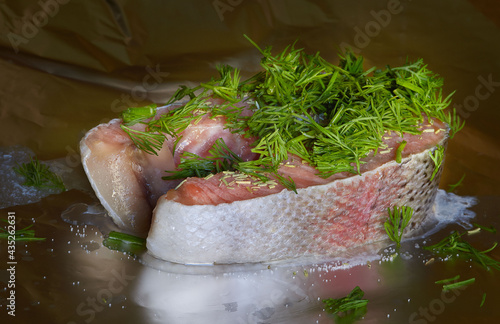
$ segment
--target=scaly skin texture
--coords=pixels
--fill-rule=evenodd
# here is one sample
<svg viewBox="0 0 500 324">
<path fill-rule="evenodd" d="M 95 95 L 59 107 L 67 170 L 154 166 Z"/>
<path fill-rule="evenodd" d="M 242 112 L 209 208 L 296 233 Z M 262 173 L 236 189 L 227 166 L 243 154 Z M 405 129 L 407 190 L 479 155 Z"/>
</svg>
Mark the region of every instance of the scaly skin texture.
<svg viewBox="0 0 500 324">
<path fill-rule="evenodd" d="M 407 229 L 407 235 L 414 233 L 431 212 L 438 186 L 441 168 L 430 182 L 435 166 L 429 155 L 435 147 L 407 156 L 399 163 L 392 160 L 362 174 L 324 184 L 299 189 L 297 194 L 287 190 L 261 197 L 217 204 L 195 205 L 186 205 L 164 197 L 160 198 L 155 210 L 147 242 L 149 253 L 164 260 L 189 264 L 236 263 L 270 261 L 312 256 L 333 257 L 343 251 L 387 239 L 383 224 L 388 217 L 387 209 L 394 206 L 409 206 L 415 210 L 412 220 Z M 441 140 L 435 144 L 446 145 L 447 137 L 443 135 Z"/>
</svg>

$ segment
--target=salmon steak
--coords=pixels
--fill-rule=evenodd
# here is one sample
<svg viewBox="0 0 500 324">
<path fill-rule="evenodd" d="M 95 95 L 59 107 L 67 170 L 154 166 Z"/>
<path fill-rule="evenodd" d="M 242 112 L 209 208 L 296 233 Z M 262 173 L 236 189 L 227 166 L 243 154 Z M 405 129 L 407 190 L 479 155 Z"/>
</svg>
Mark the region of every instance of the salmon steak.
<svg viewBox="0 0 500 324">
<path fill-rule="evenodd" d="M 383 224 L 388 218 L 387 209 L 394 206 L 409 206 L 415 210 L 406 234 L 411 235 L 431 212 L 438 186 L 441 168 L 431 181 L 435 166 L 430 155 L 437 145 L 445 145 L 447 139 L 446 131 L 433 133 L 417 143 L 401 162 L 389 161 L 359 175 L 297 189 L 297 193 L 286 189 L 281 185 L 275 185 L 275 180 L 263 186 L 261 181 L 236 173 L 222 173 L 209 178 L 190 178 L 177 189 L 160 198 L 157 204 L 147 242 L 149 252 L 165 260 L 184 263 L 222 263 L 267 261 L 314 256 L 333 256 L 347 249 L 387 239 Z M 324 182 L 298 162 L 293 160 L 282 167 L 297 173 L 302 181 L 319 183 Z M 370 161 L 375 165 L 383 161 Z"/>
<path fill-rule="evenodd" d="M 227 66 L 218 66 L 220 77 L 193 88 L 181 87 L 164 107 L 149 106 L 126 109 L 120 118 L 93 128 L 81 141 L 82 162 L 94 191 L 117 225 L 127 232 L 147 237 L 147 252 L 160 259 L 185 264 L 220 264 L 275 261 L 308 257 L 318 258 L 333 257 L 343 252 L 388 239 L 385 227 L 389 209 L 406 206 L 414 211 L 404 232 L 407 237 L 417 233 L 432 211 L 442 169 L 447 142 L 463 125 L 449 105 L 451 96 L 441 97 L 442 79 L 428 69 L 421 60 L 385 70 L 363 68 L 363 58 L 348 52 L 340 56 L 339 65 L 328 63 L 318 55 L 309 55 L 291 45 L 277 55 L 271 55 L 271 48 L 261 49 L 254 44 L 263 55 L 262 71 L 241 82 L 238 70 Z"/>
</svg>

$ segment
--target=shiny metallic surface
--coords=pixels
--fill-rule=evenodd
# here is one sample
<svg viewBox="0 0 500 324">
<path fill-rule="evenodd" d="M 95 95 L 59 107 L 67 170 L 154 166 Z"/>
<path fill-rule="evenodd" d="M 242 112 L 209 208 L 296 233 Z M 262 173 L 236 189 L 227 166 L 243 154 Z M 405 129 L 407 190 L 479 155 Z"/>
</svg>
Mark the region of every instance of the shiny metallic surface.
<svg viewBox="0 0 500 324">
<path fill-rule="evenodd" d="M 364 290 L 369 303 L 363 323 L 491 323 L 497 321 L 500 283 L 498 270 L 487 270 L 472 260 L 435 255 L 421 246 L 436 243 L 455 229 L 464 232 L 471 229 L 470 222 L 500 228 L 500 140 L 498 134 L 500 92 L 500 8 L 497 2 L 487 0 L 294 1 L 117 1 L 92 2 L 51 0 L 37 2 L 20 0 L 15 2 L 0 2 L 0 144 L 3 156 L 11 153 L 14 145 L 31 150 L 42 160 L 54 162 L 70 190 L 25 203 L 10 196 L 14 183 L 4 180 L 6 166 L 2 164 L 2 204 L 0 219 L 14 214 L 19 229 L 32 224 L 37 236 L 47 238 L 39 242 L 17 242 L 15 250 L 15 277 L 11 278 L 7 240 L 0 240 L 0 323 L 336 323 L 324 310 L 322 299 L 343 297 L 357 285 Z M 153 102 L 163 105 L 179 84 L 193 85 L 216 75 L 215 64 L 226 63 L 240 68 L 246 77 L 259 69 L 259 53 L 242 35 L 246 34 L 262 47 L 270 44 L 277 50 L 299 38 L 297 45 L 313 53 L 317 51 L 335 64 L 338 47 L 348 46 L 365 57 L 366 67 L 396 65 L 419 58 L 445 79 L 444 94 L 455 91 L 453 102 L 467 126 L 449 142 L 441 185 L 445 189 L 466 174 L 462 184 L 454 192 L 462 196 L 476 196 L 475 218 L 469 222 L 456 219 L 428 236 L 405 242 L 398 252 L 388 244 L 368 247 L 334 261 L 312 260 L 283 264 L 259 264 L 232 266 L 195 267 L 158 262 L 147 255 L 135 257 L 102 246 L 103 237 L 115 228 L 104 214 L 82 170 L 78 148 L 78 142 L 87 130 L 118 115 L 125 107 Z M 500 239 L 500 233 L 481 232 L 463 237 L 480 250 L 488 249 Z M 462 280 L 475 278 L 474 284 L 446 292 L 436 281 L 457 276 Z M 8 315 L 12 288 L 15 292 L 15 317 Z M 497 247 L 488 255 L 500 261 L 500 251 Z"/>
</svg>

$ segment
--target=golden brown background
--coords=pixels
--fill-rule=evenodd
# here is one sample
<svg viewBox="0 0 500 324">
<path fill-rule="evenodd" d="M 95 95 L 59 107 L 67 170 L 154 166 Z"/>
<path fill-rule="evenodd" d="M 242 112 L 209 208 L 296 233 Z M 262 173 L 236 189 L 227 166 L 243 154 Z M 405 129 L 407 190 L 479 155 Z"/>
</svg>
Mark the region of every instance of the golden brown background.
<svg viewBox="0 0 500 324">
<path fill-rule="evenodd" d="M 120 111 L 130 105 L 165 102 L 178 85 L 204 81 L 216 74 L 215 64 L 224 63 L 239 67 L 245 76 L 259 69 L 259 53 L 242 35 L 247 35 L 262 47 L 270 45 L 278 51 L 295 40 L 309 52 L 320 51 L 324 57 L 336 62 L 339 48 L 348 44 L 365 57 L 366 67 L 403 64 L 406 59 L 423 58 L 430 68 L 445 79 L 445 94 L 455 91 L 453 102 L 466 122 L 466 127 L 450 142 L 441 187 L 446 188 L 466 174 L 463 185 L 456 190 L 458 194 L 480 197 L 477 214 L 494 224 L 500 216 L 500 139 L 498 133 L 500 122 L 500 2 L 492 0 L 386 0 L 364 1 L 336 0 L 327 1 L 245 0 L 123 1 L 117 0 L 85 1 L 80 0 L 0 1 L 0 147 L 19 145 L 32 149 L 42 160 L 61 158 L 72 168 L 79 169 L 78 142 L 85 132 L 101 122 L 117 117 Z M 497 281 L 490 278 L 493 289 L 488 294 L 489 306 L 479 309 L 475 299 L 470 306 L 465 301 L 452 304 L 435 323 L 478 321 L 486 323 L 496 320 L 500 313 L 494 306 L 494 291 L 500 288 Z M 74 318 L 75 308 L 84 297 L 75 292 L 73 301 L 64 300 L 61 285 L 47 285 L 46 291 L 54 291 L 55 298 L 46 294 L 39 298 L 65 311 L 38 311 L 40 322 L 66 323 Z M 93 201 L 86 194 L 71 192 L 40 204 L 14 208 L 18 215 L 41 214 L 45 220 L 57 217 L 71 203 Z M 36 300 L 36 288 L 26 279 L 26 304 Z M 369 317 L 371 323 L 392 321 L 379 314 Z M 64 222 L 55 235 L 67 236 L 68 229 Z M 436 296 L 434 292 L 420 298 L 425 304 Z M 104 322 L 106 316 L 100 313 L 93 322 Z M 73 272 L 60 270 L 61 276 L 70 278 Z M 396 289 L 419 290 L 410 284 Z M 26 278 L 37 277 L 25 267 Z M 142 317 L 136 312 L 131 321 Z M 58 262 L 68 263 L 62 256 Z M 469 313 L 461 310 L 472 308 Z"/>
</svg>

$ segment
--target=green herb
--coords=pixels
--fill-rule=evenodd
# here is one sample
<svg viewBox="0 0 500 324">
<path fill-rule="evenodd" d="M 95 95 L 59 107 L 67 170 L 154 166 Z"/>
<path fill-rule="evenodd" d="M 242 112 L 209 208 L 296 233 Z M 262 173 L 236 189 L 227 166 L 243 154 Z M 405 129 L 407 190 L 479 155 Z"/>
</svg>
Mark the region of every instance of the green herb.
<svg viewBox="0 0 500 324">
<path fill-rule="evenodd" d="M 446 113 L 445 110 L 440 110 L 439 109 L 437 118 L 448 124 L 449 128 L 450 128 L 449 135 L 450 138 L 453 138 L 455 134 L 461 130 L 465 125 L 465 121 L 462 121 L 458 115 L 457 114 L 455 109 L 452 109 Z M 449 95 L 453 95 L 453 93 Z"/>
<path fill-rule="evenodd" d="M 238 171 L 258 178 L 263 181 L 268 181 L 270 177 L 274 177 L 288 189 L 296 192 L 295 184 L 290 177 L 286 178 L 277 173 L 272 169 L 268 169 L 258 165 L 255 165 L 255 161 L 245 162 L 235 153 L 229 149 L 222 138 L 217 139 L 206 157 L 201 157 L 195 154 L 185 151 L 181 157 L 181 161 L 176 170 L 166 170 L 170 175 L 161 178 L 167 180 L 183 179 L 189 177 L 205 177 L 211 174 L 215 174 L 224 171 Z"/>
<path fill-rule="evenodd" d="M 323 302 L 325 305 L 325 312 L 335 315 L 336 322 L 351 323 L 359 319 L 366 314 L 368 301 L 367 299 L 363 299 L 364 293 L 357 285 L 346 297 L 335 299 L 332 298 L 323 300 Z"/>
<path fill-rule="evenodd" d="M 384 223 L 384 227 L 390 239 L 397 244 L 398 248 L 399 246 L 405 229 L 409 223 L 412 217 L 413 213 L 413 208 L 406 206 L 398 207 L 394 206 L 393 210 L 388 208 L 389 219 Z"/>
<path fill-rule="evenodd" d="M 220 78 L 216 80 L 212 79 L 212 82 L 208 83 L 202 83 L 200 86 L 206 89 L 212 90 L 213 94 L 218 97 L 222 98 L 230 102 L 236 102 L 240 101 L 239 94 L 239 88 L 240 82 L 239 71 L 227 65 L 219 65 L 216 67 L 220 75 Z"/>
<path fill-rule="evenodd" d="M 66 190 L 63 182 L 60 176 L 51 171 L 47 165 L 42 163 L 36 158 L 30 158 L 30 162 L 21 164 L 14 168 L 15 172 L 25 177 L 25 181 L 23 185 L 36 187 L 37 188 L 53 188 L 62 191 Z"/>
<path fill-rule="evenodd" d="M 121 117 L 125 125 L 130 126 L 140 122 L 143 122 L 155 116 L 156 112 L 157 104 L 152 104 L 147 106 L 141 107 L 133 107 L 129 108 L 122 112 Z"/>
<path fill-rule="evenodd" d="M 165 180 L 183 179 L 189 177 L 204 177 L 210 174 L 218 173 L 224 171 L 232 171 L 236 170 L 237 164 L 242 162 L 242 159 L 235 153 L 229 149 L 222 138 L 218 138 L 215 142 L 207 157 L 201 157 L 195 154 L 185 151 L 181 157 L 181 161 L 176 170 L 165 171 L 171 173 L 171 175 L 162 177 Z"/>
<path fill-rule="evenodd" d="M 486 293 L 483 293 L 482 299 L 480 305 L 481 308 L 484 304 L 486 299 Z"/>
<path fill-rule="evenodd" d="M 448 290 L 455 289 L 471 284 L 475 282 L 475 278 L 470 278 L 472 279 L 469 279 L 462 281 L 449 284 L 443 285 L 443 290 Z"/>
<path fill-rule="evenodd" d="M 162 147 L 165 137 L 163 134 L 147 132 L 148 131 L 141 131 L 132 129 L 125 125 L 121 125 L 121 127 L 129 136 L 132 140 L 135 145 L 140 149 L 150 154 L 158 155 L 157 151 L 159 151 Z"/>
<path fill-rule="evenodd" d="M 106 239 L 103 240 L 103 245 L 110 249 L 129 253 L 134 255 L 138 254 L 146 249 L 146 239 L 142 238 L 132 235 L 124 233 L 117 232 L 115 231 L 111 231 Z"/>
<path fill-rule="evenodd" d="M 280 165 L 291 154 L 296 155 L 316 168 L 319 175 L 325 178 L 339 172 L 359 173 L 363 159 L 382 145 L 382 135 L 388 131 L 420 135 L 419 125 L 424 121 L 424 117 L 439 119 L 449 124 L 451 135 L 461 129 L 463 124 L 454 110 L 448 111 L 452 96 L 442 97 L 442 79 L 428 69 L 421 59 L 398 67 L 388 67 L 384 70 L 373 68 L 363 69 L 363 57 L 355 55 L 349 51 L 339 55 L 340 62 L 337 66 L 324 60 L 318 53 L 311 55 L 292 44 L 277 54 L 273 54 L 271 46 L 263 49 L 247 37 L 263 56 L 261 63 L 262 71 L 241 82 L 239 70 L 226 65 L 218 66 L 219 77 L 193 88 L 181 86 L 168 103 L 190 97 L 188 102 L 155 119 L 145 121 L 152 111 L 146 106 L 139 116 L 124 116 L 126 122 L 144 122 L 145 132 L 131 130 L 127 124 L 123 127 L 139 148 L 153 154 L 160 148 L 166 134 L 172 136 L 178 140 L 181 132 L 191 123 L 195 123 L 202 118 L 224 116 L 227 122 L 225 126 L 232 132 L 259 139 L 252 146 L 253 152 L 258 154 L 257 160 L 237 163 L 240 172 L 259 173 L 268 173 L 276 175 Z M 244 100 L 248 102 L 252 115 L 241 116 L 242 108 L 234 104 Z M 441 164 L 444 147 L 431 155 L 437 166 Z M 225 102 L 214 107 L 207 99 L 211 97 L 222 98 Z M 184 159 L 190 164 L 196 159 L 205 159 L 187 154 Z M 399 162 L 405 144 L 404 140 L 398 149 L 396 158 Z M 289 188 L 293 187 L 291 179 L 281 179 L 282 184 Z"/>
<path fill-rule="evenodd" d="M 449 189 L 446 191 L 450 192 L 454 191 L 457 187 L 461 186 L 462 183 L 466 175 L 467 174 L 463 174 L 463 175 L 460 180 L 456 183 L 451 185 L 449 185 Z"/>
<path fill-rule="evenodd" d="M 456 277 L 440 280 L 435 282 L 435 284 L 446 284 L 450 282 L 456 281 L 456 280 L 460 279 L 460 275 L 459 275 L 455 276 Z"/>
<path fill-rule="evenodd" d="M 193 99 L 196 97 L 195 92 L 196 91 L 201 88 L 199 86 L 194 88 L 189 88 L 182 84 L 166 104 L 171 104 L 182 99 L 187 96 L 191 99 Z"/>
<path fill-rule="evenodd" d="M 15 241 L 42 241 L 46 239 L 47 238 L 41 238 L 35 237 L 35 231 L 30 228 L 34 225 L 32 224 L 31 224 L 22 229 L 14 231 L 14 235 L 4 228 L 0 228 L 0 239 L 8 239 L 10 235 L 15 237 Z M 0 219 L 3 221 L 9 224 L 10 224 L 7 219 Z"/>
<path fill-rule="evenodd" d="M 402 141 L 398 147 L 396 151 L 396 159 L 395 159 L 397 163 L 401 163 L 402 159 L 402 152 L 407 143 L 406 141 Z"/>
<path fill-rule="evenodd" d="M 435 245 L 424 247 L 424 249 L 433 251 L 452 255 L 456 255 L 456 254 L 471 258 L 475 261 L 480 264 L 487 269 L 494 268 L 492 269 L 500 270 L 500 262 L 494 259 L 486 254 L 490 252 L 497 246 L 497 242 L 490 248 L 484 251 L 480 251 L 475 248 L 470 244 L 468 242 L 464 241 L 462 237 L 465 233 L 459 234 L 458 232 L 454 232 Z"/>
<path fill-rule="evenodd" d="M 430 179 L 430 181 L 432 181 L 439 170 L 444 158 L 444 147 L 438 144 L 434 150 L 429 152 L 429 154 L 435 165 L 435 167 Z"/>
<path fill-rule="evenodd" d="M 473 227 L 474 226 L 482 230 L 484 230 L 491 233 L 496 233 L 497 231 L 495 230 L 497 229 L 492 226 L 487 227 L 482 225 L 476 224 L 478 223 L 473 223 Z"/>
</svg>

